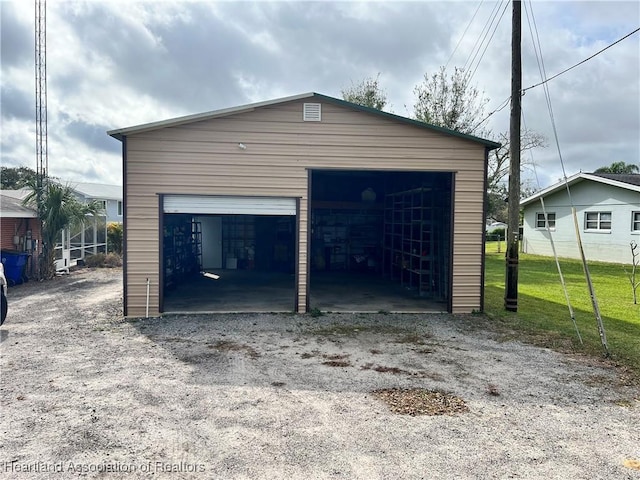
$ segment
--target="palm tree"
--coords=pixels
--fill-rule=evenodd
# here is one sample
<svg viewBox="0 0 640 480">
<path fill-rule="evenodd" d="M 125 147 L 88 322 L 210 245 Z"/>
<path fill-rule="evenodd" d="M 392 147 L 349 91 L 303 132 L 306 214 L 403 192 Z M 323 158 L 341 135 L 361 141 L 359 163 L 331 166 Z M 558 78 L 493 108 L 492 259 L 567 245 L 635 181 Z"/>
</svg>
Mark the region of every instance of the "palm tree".
<svg viewBox="0 0 640 480">
<path fill-rule="evenodd" d="M 610 166 L 600 167 L 593 173 L 625 174 L 633 174 L 640 173 L 640 167 L 636 164 L 627 164 L 622 161 L 620 162 L 613 162 Z"/>
<path fill-rule="evenodd" d="M 28 182 L 28 187 L 31 191 L 22 203 L 38 210 L 39 219 L 42 223 L 43 256 L 39 271 L 41 278 L 48 279 L 55 275 L 55 247 L 62 231 L 70 227 L 80 224 L 85 220 L 87 215 L 96 215 L 101 209 L 99 203 L 94 201 L 87 204 L 80 202 L 75 195 L 71 186 L 59 184 L 46 178 L 40 184 L 34 179 Z"/>
</svg>

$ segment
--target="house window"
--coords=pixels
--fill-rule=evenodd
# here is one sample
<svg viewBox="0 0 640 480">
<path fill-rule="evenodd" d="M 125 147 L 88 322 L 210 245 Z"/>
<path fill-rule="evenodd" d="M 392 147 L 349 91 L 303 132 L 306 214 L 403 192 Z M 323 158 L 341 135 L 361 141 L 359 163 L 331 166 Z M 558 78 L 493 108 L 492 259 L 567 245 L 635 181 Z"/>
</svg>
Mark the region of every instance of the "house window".
<svg viewBox="0 0 640 480">
<path fill-rule="evenodd" d="M 117 204 L 117 214 L 118 216 L 122 216 L 123 212 L 122 203 L 122 201 L 118 201 Z"/>
<path fill-rule="evenodd" d="M 96 200 L 100 210 L 104 212 L 105 210 L 106 212 L 107 205 L 107 201 L 105 200 Z"/>
<path fill-rule="evenodd" d="M 544 213 L 536 213 L 536 229 L 546 229 L 547 226 L 545 222 L 545 217 Z M 556 214 L 547 212 L 548 228 L 554 230 L 555 230 L 556 224 Z"/>
<path fill-rule="evenodd" d="M 632 231 L 635 232 L 639 232 L 640 234 L 640 212 L 636 211 L 637 212 L 632 212 Z"/>
<path fill-rule="evenodd" d="M 611 231 L 611 221 L 612 217 L 611 212 L 585 212 L 585 230 L 604 231 Z"/>
</svg>

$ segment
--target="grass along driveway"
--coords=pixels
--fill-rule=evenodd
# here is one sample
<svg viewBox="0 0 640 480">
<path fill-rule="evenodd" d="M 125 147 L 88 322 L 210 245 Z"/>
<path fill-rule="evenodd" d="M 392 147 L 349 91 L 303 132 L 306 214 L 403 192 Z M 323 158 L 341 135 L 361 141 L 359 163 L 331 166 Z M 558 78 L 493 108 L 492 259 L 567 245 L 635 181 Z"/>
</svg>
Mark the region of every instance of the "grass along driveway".
<svg viewBox="0 0 640 480">
<path fill-rule="evenodd" d="M 485 312 L 500 325 L 537 344 L 558 349 L 601 357 L 603 350 L 581 262 L 569 259 L 559 259 L 578 326 L 584 345 L 580 345 L 565 299 L 554 258 L 520 254 L 518 313 L 507 312 L 504 308 L 504 294 L 505 260 L 504 253 L 497 253 L 496 244 L 488 244 L 485 271 Z M 640 305 L 633 305 L 631 286 L 622 265 L 590 262 L 589 267 L 601 314 L 612 360 L 628 368 L 637 383 L 640 378 Z"/>
</svg>

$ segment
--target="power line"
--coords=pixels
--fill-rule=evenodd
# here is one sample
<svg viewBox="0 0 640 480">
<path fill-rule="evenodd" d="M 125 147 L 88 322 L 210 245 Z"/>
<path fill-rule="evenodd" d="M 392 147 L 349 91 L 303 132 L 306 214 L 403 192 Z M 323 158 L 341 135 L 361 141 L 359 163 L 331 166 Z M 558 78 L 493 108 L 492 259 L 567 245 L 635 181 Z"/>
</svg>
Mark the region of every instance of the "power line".
<svg viewBox="0 0 640 480">
<path fill-rule="evenodd" d="M 482 31 L 468 58 L 463 67 L 463 70 L 470 71 L 485 43 L 500 11 L 501 2 L 497 2 L 492 11 L 489 18 Z M 508 0 L 504 2 L 508 7 Z M 491 38 L 494 36 L 491 33 Z M 497 26 L 497 23 L 494 30 Z M 500 18 L 502 18 L 501 14 Z"/>
<path fill-rule="evenodd" d="M 497 113 L 504 109 L 509 104 L 511 97 L 512 96 L 508 96 L 500 105 L 500 106 L 491 112 L 473 127 L 471 130 L 472 133 L 492 116 L 496 113 Z"/>
<path fill-rule="evenodd" d="M 640 31 L 640 27 L 613 43 L 587 58 L 555 75 L 522 90 L 522 95 L 528 90 L 541 86 L 563 74 L 595 57 L 601 53 L 634 34 Z M 533 37 L 533 31 L 535 29 L 537 37 L 537 26 L 535 26 L 535 17 L 533 20 L 535 28 L 531 27 L 531 21 L 528 16 L 528 12 L 526 9 L 526 2 L 525 5 L 525 11 L 527 15 L 530 31 L 532 35 L 532 40 L 539 69 L 546 76 L 546 71 L 543 62 L 541 66 L 541 55 L 538 54 L 538 49 L 536 41 Z M 473 127 L 473 131 L 488 120 L 490 117 L 504 109 L 508 103 L 511 97 L 508 97 L 505 101 L 500 104 L 501 106 L 491 112 L 477 124 Z M 554 123 L 553 117 L 553 113 L 551 112 L 552 123 Z M 539 46 L 539 36 L 537 41 Z M 566 179 L 566 173 L 563 172 L 565 177 Z"/>
<path fill-rule="evenodd" d="M 510 3 L 506 2 L 505 1 L 505 5 L 500 16 L 496 22 L 491 35 L 485 45 L 481 55 L 477 62 L 473 71 L 466 81 L 470 82 L 474 76 L 491 42 L 506 11 Z"/>
<path fill-rule="evenodd" d="M 589 57 L 570 67 L 549 78 L 546 79 L 539 83 L 526 88 L 522 90 L 522 93 L 526 92 L 526 91 L 542 85 L 573 69 L 582 64 L 592 59 L 598 55 L 629 37 L 634 34 L 640 31 L 640 28 L 638 28 L 604 48 Z"/>
<path fill-rule="evenodd" d="M 445 70 L 448 66 L 448 65 L 452 59 L 457 50 L 460 45 L 477 14 L 480 8 L 484 2 L 484 0 L 481 0 L 472 17 L 459 40 L 458 41 L 456 45 L 445 66 Z"/>
<path fill-rule="evenodd" d="M 546 78 L 546 70 L 540 41 L 539 34 L 533 13 L 533 8 L 530 1 L 528 11 L 527 4 L 525 1 L 525 12 L 527 15 L 530 33 L 539 70 L 540 78 Z M 545 100 L 546 102 L 559 159 L 565 181 L 567 177 L 564 161 L 561 150 L 550 94 L 547 84 L 548 79 L 538 84 L 544 86 Z M 572 203 L 571 193 L 567 185 L 567 192 L 569 200 Z M 529 9 L 531 13 L 531 19 L 529 18 Z M 522 94 L 527 90 L 523 88 Z M 533 29 L 530 22 L 533 21 Z"/>
<path fill-rule="evenodd" d="M 496 14 L 499 4 L 500 3 L 496 2 L 491 11 L 488 18 L 485 23 L 468 56 L 462 68 L 466 70 L 468 65 L 473 61 L 472 59 L 477 55 L 477 51 L 480 47 L 483 42 Z"/>
<path fill-rule="evenodd" d="M 465 84 L 469 84 L 473 78 L 492 40 L 509 5 L 509 1 L 505 1 L 503 9 L 498 19 L 498 14 L 500 10 L 500 2 L 496 3 L 490 19 L 483 29 L 484 34 L 480 43 L 476 42 L 478 49 L 475 53 L 472 53 L 467 61 L 472 60 L 469 64 L 469 70 L 465 70 L 467 66 L 467 62 L 463 69 L 464 73 L 464 80 Z M 509 104 L 510 95 L 505 101 L 501 103 L 499 107 L 490 113 L 483 119 L 474 126 L 470 131 L 473 132 L 494 114 L 502 110 Z M 472 71 L 471 68 L 482 48 L 483 50 Z M 486 39 L 492 26 L 493 29 L 487 41 Z M 471 59 L 471 55 L 474 57 Z"/>
<path fill-rule="evenodd" d="M 581 239 L 575 205 L 572 200 L 568 181 L 567 180 L 565 168 L 560 149 L 560 145 L 555 122 L 548 85 L 546 84 L 550 79 L 543 81 L 546 100 L 551 120 L 552 126 L 564 177 L 564 181 L 568 197 L 572 212 L 577 243 L 580 254 L 596 320 L 598 331 L 605 355 L 607 358 L 610 354 L 607 343 L 606 335 L 596 295 L 591 278 Z M 529 1 L 529 8 L 535 32 L 537 45 L 536 56 L 539 52 L 540 58 L 538 65 L 541 66 L 540 74 L 543 79 L 546 75 L 537 26 L 533 12 L 533 7 L 530 0 Z M 590 57 L 592 58 L 635 32 L 632 32 L 616 42 Z M 587 59 L 579 63 L 584 63 Z M 531 33 L 533 39 L 533 31 Z"/>
</svg>

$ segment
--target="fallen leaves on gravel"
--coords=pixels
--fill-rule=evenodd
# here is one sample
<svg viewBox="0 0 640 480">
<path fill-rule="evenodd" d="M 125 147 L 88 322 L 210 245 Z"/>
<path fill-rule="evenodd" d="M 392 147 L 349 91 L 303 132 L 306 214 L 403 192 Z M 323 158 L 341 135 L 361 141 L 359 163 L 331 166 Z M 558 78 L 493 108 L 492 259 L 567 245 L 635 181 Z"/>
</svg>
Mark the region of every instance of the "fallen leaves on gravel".
<svg viewBox="0 0 640 480">
<path fill-rule="evenodd" d="M 400 414 L 405 414 L 413 416 L 418 415 L 450 415 L 468 412 L 469 410 L 464 401 L 460 398 L 444 392 L 416 388 L 414 389 L 407 389 L 393 388 L 391 389 L 383 389 L 372 391 L 373 395 L 387 404 L 392 412 Z"/>
<path fill-rule="evenodd" d="M 342 360 L 329 360 L 321 363 L 324 365 L 334 367 L 347 367 L 351 366 L 350 362 Z"/>
<path fill-rule="evenodd" d="M 348 367 L 352 365 L 348 360 L 346 360 L 349 356 L 349 354 L 325 354 L 321 356 L 327 360 L 321 363 L 324 365 L 335 367 Z"/>
<path fill-rule="evenodd" d="M 411 372 L 395 367 L 389 367 L 378 365 L 376 366 L 371 363 L 367 363 L 360 368 L 363 370 L 369 370 L 371 369 L 380 373 L 406 374 L 411 375 Z"/>
</svg>

